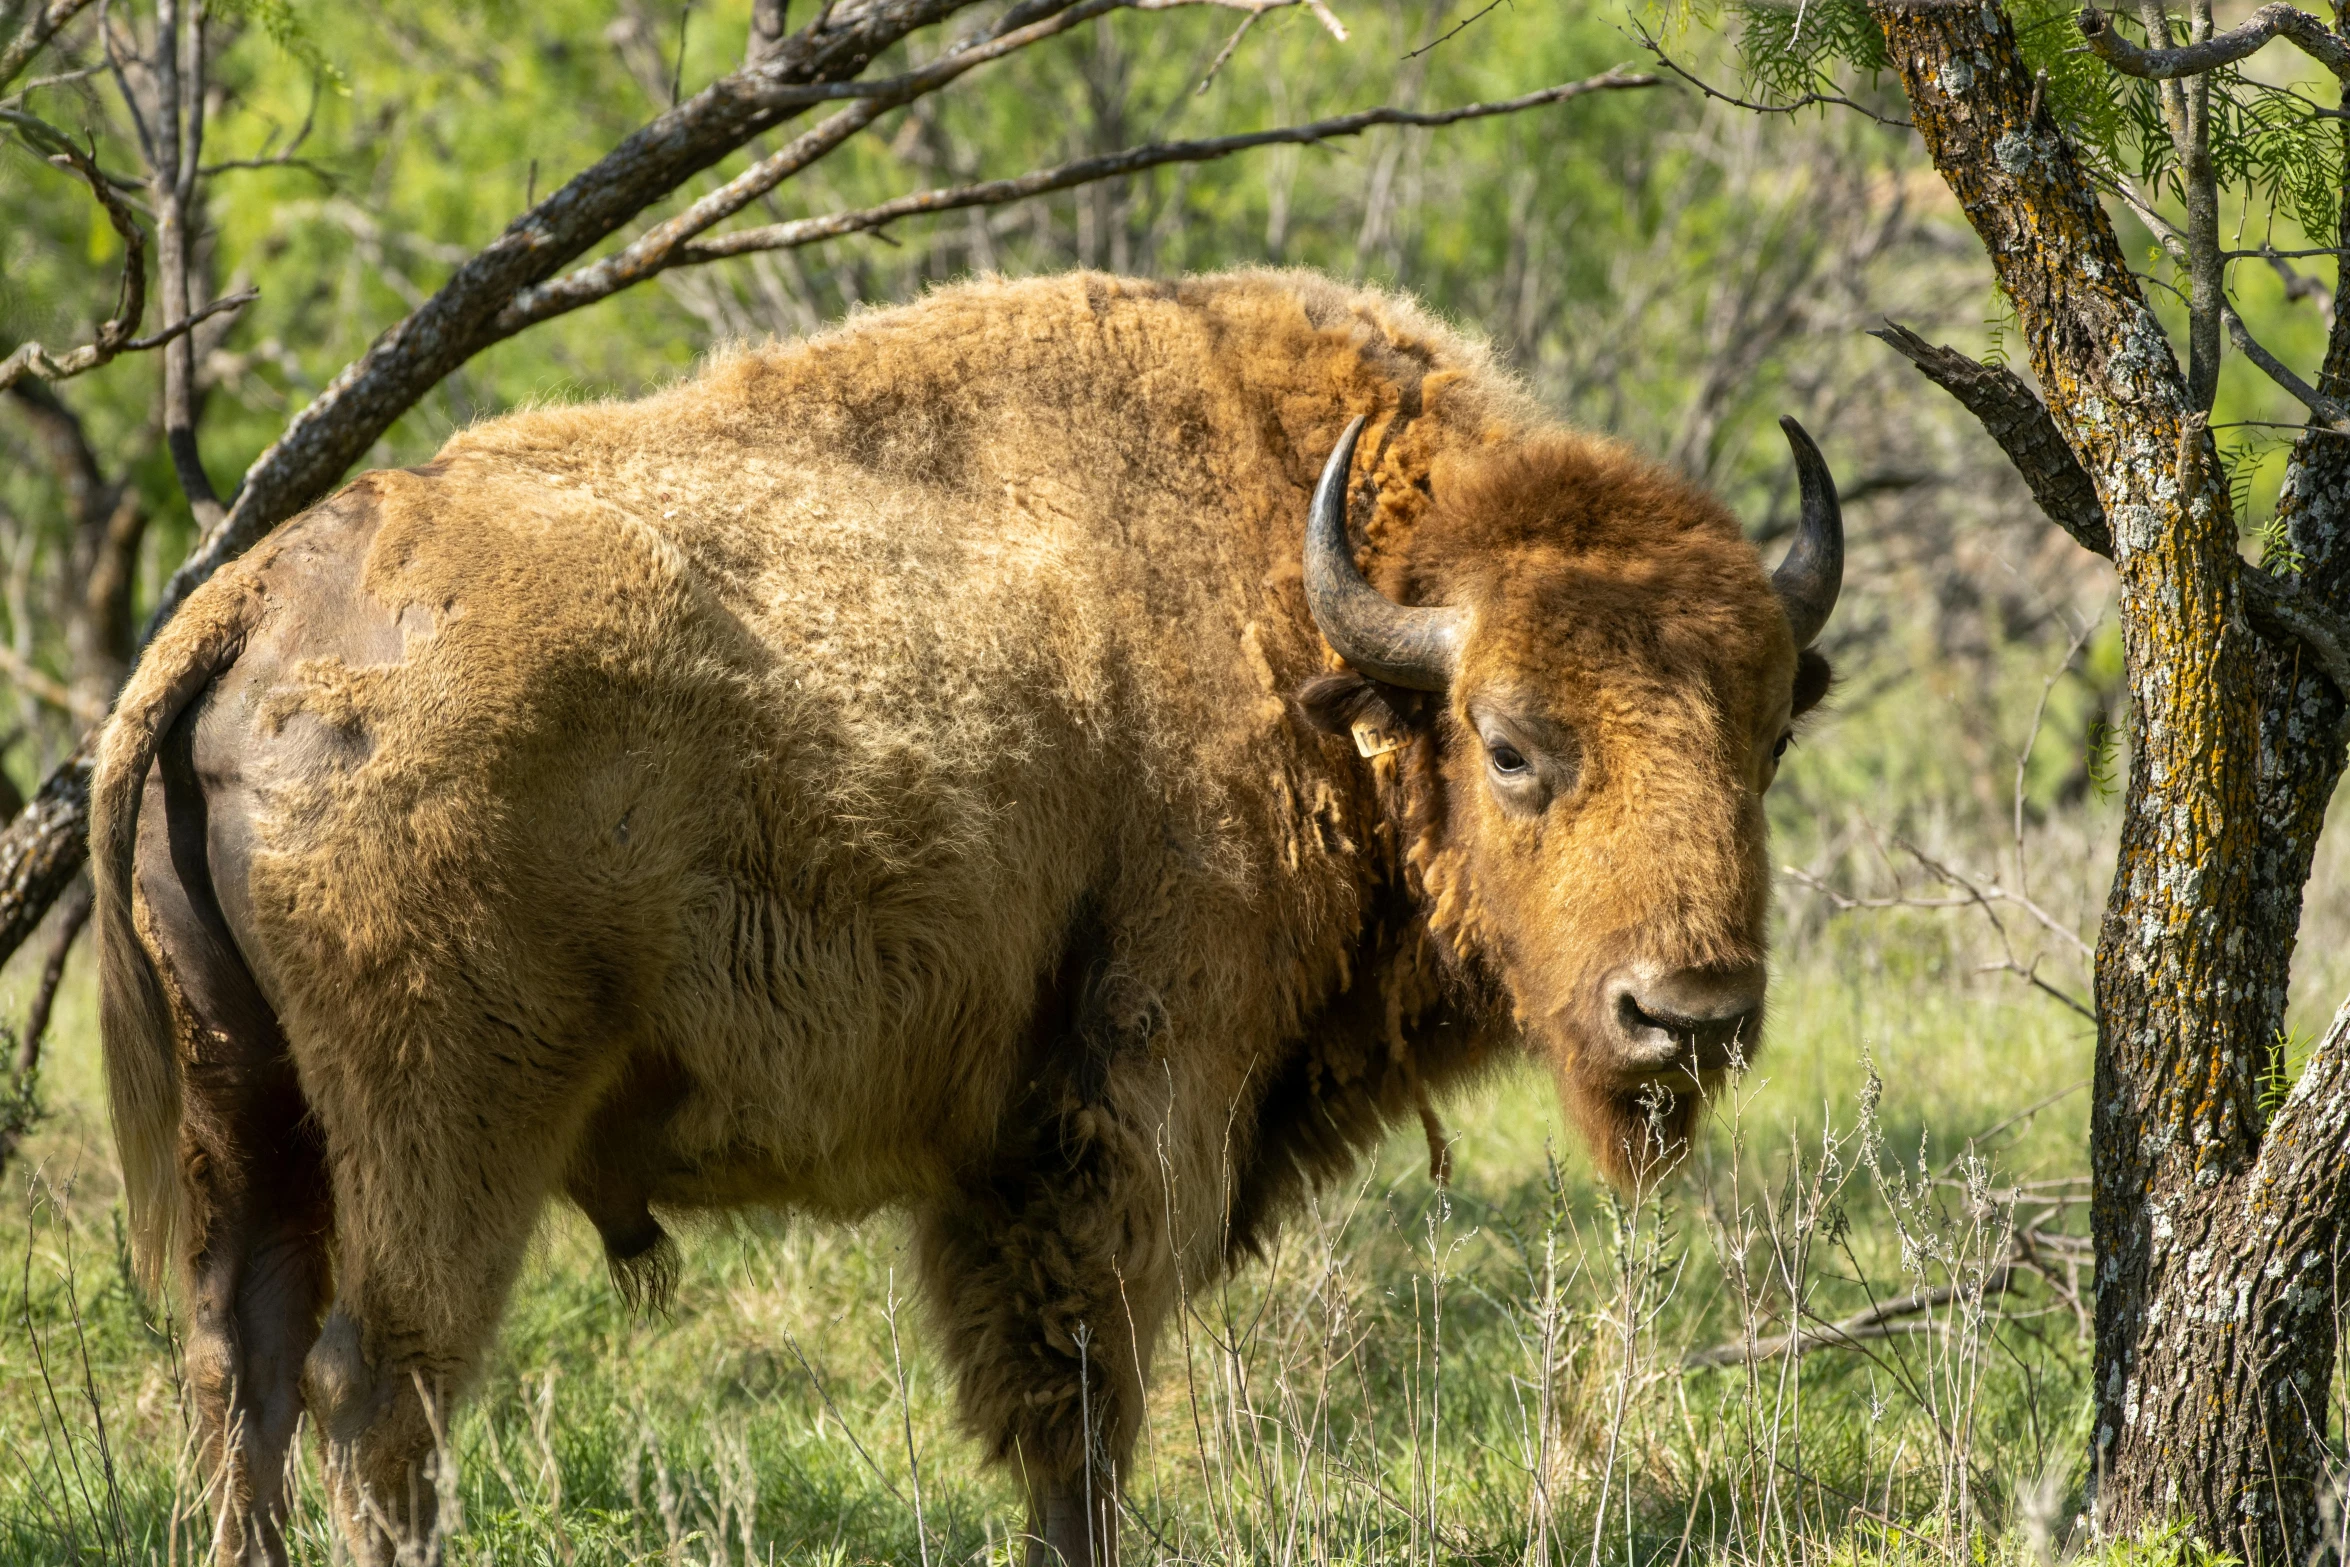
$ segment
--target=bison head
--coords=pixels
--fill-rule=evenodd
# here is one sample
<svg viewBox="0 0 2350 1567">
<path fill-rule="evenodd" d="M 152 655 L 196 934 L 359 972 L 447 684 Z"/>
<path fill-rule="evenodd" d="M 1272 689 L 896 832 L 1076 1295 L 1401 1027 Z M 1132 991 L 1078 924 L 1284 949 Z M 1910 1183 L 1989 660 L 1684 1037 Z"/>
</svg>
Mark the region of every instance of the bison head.
<svg viewBox="0 0 2350 1567">
<path fill-rule="evenodd" d="M 1413 866 L 1428 921 L 1452 959 L 1551 1062 L 1601 1165 L 1620 1182 L 1653 1174 L 1678 1155 L 1696 1107 L 1732 1064 L 1757 1049 L 1763 1016 L 1769 868 L 1763 802 L 1798 717 L 1826 693 L 1829 669 L 1811 644 L 1839 594 L 1843 547 L 1836 488 L 1816 447 L 1794 420 L 1781 421 L 1794 451 L 1803 501 L 1799 535 L 1771 578 L 1719 504 L 1611 447 L 1563 435 L 1521 451 L 1470 458 L 1437 482 L 1431 511 L 1387 570 L 1416 607 L 1392 599 L 1358 570 L 1344 521 L 1359 419 L 1331 454 L 1312 502 L 1304 556 L 1306 598 L 1323 637 L 1357 674 L 1325 686 L 1318 716 L 1372 754 L 1403 741 Z"/>
</svg>

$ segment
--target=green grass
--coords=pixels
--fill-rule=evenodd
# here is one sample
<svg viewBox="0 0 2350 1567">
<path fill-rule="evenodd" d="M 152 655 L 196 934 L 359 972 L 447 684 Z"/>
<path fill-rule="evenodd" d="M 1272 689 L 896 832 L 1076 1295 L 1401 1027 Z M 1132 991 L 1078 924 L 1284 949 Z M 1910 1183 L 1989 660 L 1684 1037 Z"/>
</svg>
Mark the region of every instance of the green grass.
<svg viewBox="0 0 2350 1567">
<path fill-rule="evenodd" d="M 1627 1207 L 1594 1185 L 1539 1074 L 1518 1072 L 1450 1112 L 1458 1140 L 1450 1193 L 1431 1186 L 1420 1139 L 1398 1140 L 1373 1167 L 1288 1228 L 1269 1261 L 1197 1301 L 1161 1355 L 1149 1436 L 1136 1462 L 1129 1549 L 1198 1561 L 1522 1561 L 1545 1527 L 1559 1556 L 1643 1565 L 1685 1554 L 1782 1557 L 1798 1539 L 1872 1554 L 1961 1530 L 2007 1542 L 2032 1504 L 2064 1526 L 2076 1509 L 2086 1350 L 2073 1315 L 2027 1285 L 1971 1329 L 1956 1305 L 1947 1331 L 1717 1369 L 1681 1371 L 1686 1350 L 1783 1330 L 1791 1292 L 1818 1318 L 1979 1273 L 1996 1251 L 2001 1205 L 1971 1214 L 1962 1189 L 1904 1194 L 1897 1178 L 1944 1166 L 1973 1135 L 2086 1075 L 2086 1030 L 2022 986 L 1953 982 L 1945 921 L 1895 941 L 1847 916 L 1794 958 L 1776 996 L 1776 1038 L 1687 1169 L 1657 1199 Z M 455 1561 L 894 1561 L 1000 1559 L 1019 1516 L 1013 1485 L 977 1466 L 909 1292 L 905 1231 L 888 1219 L 849 1229 L 758 1215 L 691 1234 L 673 1309 L 636 1321 L 611 1289 L 583 1223 L 555 1214 L 516 1293 L 483 1386 L 453 1433 L 465 1523 L 451 1544 Z M 146 1559 L 201 1540 L 166 1317 L 138 1297 L 123 1265 L 85 975 L 69 993 L 45 1090 L 53 1113 L 10 1178 L 8 1328 L 0 1337 L 0 1558 L 25 1562 Z M 2075 1169 L 2084 1107 L 2077 1092 L 2002 1133 L 1986 1159 L 1997 1183 Z M 1884 1084 L 1872 1168 L 1858 1128 L 1864 1046 Z M 305 1478 L 301 1534 L 312 1560 L 328 1559 L 315 1482 Z"/>
</svg>

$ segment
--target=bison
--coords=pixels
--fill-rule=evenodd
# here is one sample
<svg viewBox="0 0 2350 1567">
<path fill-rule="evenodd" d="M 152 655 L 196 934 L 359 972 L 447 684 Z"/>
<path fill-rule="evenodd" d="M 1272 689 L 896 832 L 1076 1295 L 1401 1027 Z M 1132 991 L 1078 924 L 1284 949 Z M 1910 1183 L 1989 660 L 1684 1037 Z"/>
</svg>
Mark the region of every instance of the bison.
<svg viewBox="0 0 2350 1567">
<path fill-rule="evenodd" d="M 1829 683 L 1815 639 L 1842 577 L 1838 504 L 1821 457 L 1791 420 L 1803 525 L 1775 578 L 1719 503 L 1617 445 L 1556 427 L 1487 352 L 1397 296 L 1260 270 L 1165 283 L 1085 275 L 955 286 L 802 342 L 737 351 L 644 401 L 535 409 L 460 432 L 425 466 L 366 474 L 287 524 L 193 595 L 148 650 L 102 738 L 92 800 L 105 1059 L 138 1261 L 185 1295 L 187 1365 L 219 1500 L 215 1562 L 283 1561 L 286 1452 L 303 1409 L 319 1431 L 335 1526 L 362 1563 L 432 1534 L 433 1432 L 477 1369 L 541 1211 L 564 1198 L 595 1224 L 622 1289 L 658 1295 L 680 1216 L 757 1204 L 846 1217 L 897 1204 L 911 1213 L 923 1290 L 971 1432 L 1026 1483 L 1034 1561 L 1115 1559 L 1115 1488 L 1136 1437 L 1151 1348 L 1182 1292 L 1244 1259 L 1308 1190 L 1494 1062 L 1544 1061 L 1602 1167 L 1621 1180 L 1671 1161 L 1707 1088 L 1759 1039 L 1769 884 L 1763 800 L 1795 723 Z"/>
</svg>

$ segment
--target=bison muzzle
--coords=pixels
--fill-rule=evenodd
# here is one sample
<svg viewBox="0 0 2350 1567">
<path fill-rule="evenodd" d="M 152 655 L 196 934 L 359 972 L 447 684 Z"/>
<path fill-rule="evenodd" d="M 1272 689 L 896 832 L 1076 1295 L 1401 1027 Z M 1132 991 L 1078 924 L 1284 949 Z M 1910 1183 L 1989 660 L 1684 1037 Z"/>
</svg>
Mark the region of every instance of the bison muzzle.
<svg viewBox="0 0 2350 1567">
<path fill-rule="evenodd" d="M 1722 506 L 1621 447 L 1555 427 L 1485 353 L 1399 299 L 1302 274 L 1255 272 L 1159 284 L 1088 275 L 954 287 L 806 341 L 737 353 L 645 401 L 531 410 L 464 431 L 426 467 L 367 474 L 286 525 L 193 596 L 147 652 L 102 740 L 93 804 L 105 1053 L 138 1259 L 185 1296 L 188 1366 L 219 1498 L 216 1562 L 282 1561 L 287 1445 L 305 1408 L 320 1435 L 336 1526 L 362 1563 L 433 1538 L 433 1433 L 476 1373 L 535 1224 L 561 1198 L 595 1223 L 623 1288 L 658 1296 L 680 1216 L 756 1204 L 848 1217 L 894 1203 L 912 1213 L 923 1286 L 972 1434 L 1028 1487 L 1034 1561 L 1108 1562 L 1153 1343 L 1182 1296 L 1251 1253 L 1307 1192 L 1493 1063 L 1540 1058 L 1613 1179 L 1653 1180 L 1676 1160 L 1703 1094 L 1760 1043 L 1769 876 L 1762 800 L 1796 720 L 1828 686 L 1815 638 L 1843 571 L 1834 485 L 1791 422 L 1805 520 L 1775 580 Z"/>
</svg>

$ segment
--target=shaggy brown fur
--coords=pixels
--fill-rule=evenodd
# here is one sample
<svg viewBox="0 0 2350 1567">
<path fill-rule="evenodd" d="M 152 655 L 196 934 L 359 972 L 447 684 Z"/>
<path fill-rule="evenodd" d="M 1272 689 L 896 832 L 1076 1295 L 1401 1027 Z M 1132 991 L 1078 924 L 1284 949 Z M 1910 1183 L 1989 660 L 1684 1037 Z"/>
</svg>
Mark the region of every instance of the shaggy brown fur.
<svg viewBox="0 0 2350 1567">
<path fill-rule="evenodd" d="M 658 1214 L 763 1202 L 846 1216 L 906 1204 L 971 1429 L 1029 1477 L 1039 1529 L 1073 1557 L 1085 1549 L 1084 1477 L 1124 1465 L 1152 1343 L 1177 1294 L 1258 1243 L 1300 1192 L 1522 1039 L 1550 1062 L 1601 1163 L 1620 1174 L 1670 1152 L 1695 1096 L 1663 1095 L 1610 1058 L 1600 984 L 1630 962 L 1713 971 L 1760 964 L 1767 880 L 1761 796 L 1796 704 L 1797 650 L 1753 550 L 1721 507 L 1615 445 L 1553 429 L 1484 352 L 1395 297 L 1262 271 L 1161 284 L 1087 275 L 955 287 L 807 341 L 733 354 L 651 399 L 515 414 L 457 435 L 427 469 L 367 474 L 197 593 L 145 658 L 104 738 L 94 794 L 106 1050 L 139 1258 L 151 1274 L 172 1263 L 201 1307 L 189 1349 L 227 1487 L 219 1560 L 278 1555 L 276 1470 L 299 1396 L 326 1435 L 339 1522 L 364 1561 L 428 1520 L 417 1479 L 439 1411 L 475 1371 L 542 1205 L 573 1199 L 640 1283 L 668 1254 Z M 1302 604 L 1298 544 L 1316 470 L 1354 414 L 1372 415 L 1352 491 L 1368 571 L 1395 599 L 1469 607 L 1476 619 L 1453 690 L 1423 698 L 1344 673 Z M 1488 787 L 1474 725 L 1498 711 L 1565 758 L 1546 811 L 1512 814 Z M 1375 761 L 1328 732 L 1369 711 L 1409 739 Z"/>
</svg>

